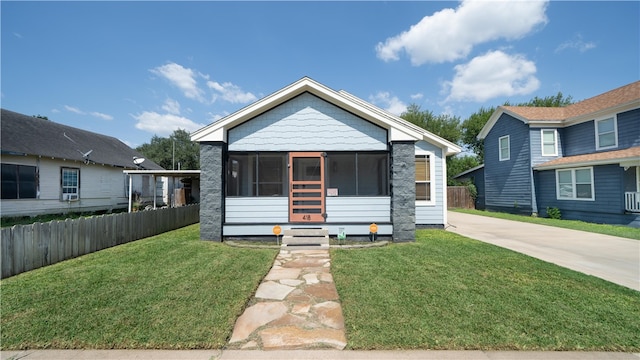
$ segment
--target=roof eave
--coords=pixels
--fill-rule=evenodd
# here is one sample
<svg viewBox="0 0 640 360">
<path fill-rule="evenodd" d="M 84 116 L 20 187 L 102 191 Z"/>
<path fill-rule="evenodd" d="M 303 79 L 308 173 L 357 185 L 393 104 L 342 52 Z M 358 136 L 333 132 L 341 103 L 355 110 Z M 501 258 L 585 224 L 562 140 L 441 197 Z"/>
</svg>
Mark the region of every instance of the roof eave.
<svg viewBox="0 0 640 360">
<path fill-rule="evenodd" d="M 636 164 L 640 163 L 640 156 L 632 156 L 626 157 L 613 159 L 595 160 L 591 160 L 574 162 L 554 165 L 555 164 L 547 165 L 542 164 L 540 165 L 534 166 L 534 170 L 546 170 L 563 169 L 581 167 L 592 166 L 605 165 L 618 164 L 621 166 L 625 166 L 631 163 Z"/>
<path fill-rule="evenodd" d="M 191 140 L 196 142 L 209 141 L 227 141 L 227 130 L 242 123 L 283 103 L 303 93 L 308 92 L 388 130 L 395 129 L 392 133 L 389 140 L 417 140 L 422 139 L 423 133 L 414 129 L 399 121 L 395 116 L 388 114 L 365 103 L 356 97 L 345 92 L 337 92 L 306 77 L 298 81 L 204 128 L 198 130 L 192 133 Z"/>
</svg>

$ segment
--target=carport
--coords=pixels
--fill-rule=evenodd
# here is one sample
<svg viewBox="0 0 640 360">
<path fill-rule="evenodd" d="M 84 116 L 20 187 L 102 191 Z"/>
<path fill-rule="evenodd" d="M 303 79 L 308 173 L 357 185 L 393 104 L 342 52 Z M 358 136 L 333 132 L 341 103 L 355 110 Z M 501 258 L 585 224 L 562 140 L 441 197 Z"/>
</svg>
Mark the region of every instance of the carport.
<svg viewBox="0 0 640 360">
<path fill-rule="evenodd" d="M 157 193 L 154 192 L 157 190 L 157 179 L 164 177 L 170 180 L 173 184 L 172 188 L 176 189 L 175 183 L 177 179 L 179 181 L 186 178 L 194 180 L 198 185 L 197 189 L 199 194 L 199 188 L 200 170 L 123 170 L 124 174 L 129 176 L 128 181 L 129 181 L 128 202 L 128 212 L 132 212 L 132 203 L 133 191 L 130 190 L 133 188 L 133 176 L 151 176 L 153 184 L 154 193 L 153 200 L 153 208 L 157 209 Z M 175 204 L 175 201 L 170 201 L 169 204 Z"/>
</svg>

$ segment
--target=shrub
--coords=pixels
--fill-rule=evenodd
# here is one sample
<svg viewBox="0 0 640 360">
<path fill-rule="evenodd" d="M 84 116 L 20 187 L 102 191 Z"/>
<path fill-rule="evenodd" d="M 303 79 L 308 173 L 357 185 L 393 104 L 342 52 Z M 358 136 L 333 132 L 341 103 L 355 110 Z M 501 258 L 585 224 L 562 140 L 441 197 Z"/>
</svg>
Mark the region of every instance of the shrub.
<svg viewBox="0 0 640 360">
<path fill-rule="evenodd" d="M 554 208 L 547 207 L 546 212 L 547 212 L 547 216 L 552 219 L 561 219 L 561 211 L 556 207 L 552 207 Z"/>
</svg>

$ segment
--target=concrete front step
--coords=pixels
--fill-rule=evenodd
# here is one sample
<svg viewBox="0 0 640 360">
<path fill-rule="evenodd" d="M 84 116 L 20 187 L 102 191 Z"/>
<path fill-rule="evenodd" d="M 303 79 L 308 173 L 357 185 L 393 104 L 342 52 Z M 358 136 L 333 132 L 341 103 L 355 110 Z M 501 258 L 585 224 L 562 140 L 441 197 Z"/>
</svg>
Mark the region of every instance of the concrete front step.
<svg viewBox="0 0 640 360">
<path fill-rule="evenodd" d="M 312 236 L 319 237 L 328 237 L 328 229 L 312 228 L 295 228 L 293 229 L 285 229 L 283 233 L 284 236 L 292 236 L 297 237 L 295 236 L 308 237 Z"/>
<path fill-rule="evenodd" d="M 284 235 L 282 239 L 282 244 L 292 244 L 296 245 L 301 244 L 320 244 L 329 243 L 329 237 L 308 236 L 310 237 L 288 236 Z"/>
<path fill-rule="evenodd" d="M 330 249 L 330 245 L 328 243 L 326 244 L 312 244 L 294 245 L 288 244 L 290 245 L 283 244 L 281 247 L 282 250 L 287 250 L 291 251 L 298 250 L 321 250 L 326 249 L 326 250 Z"/>
<path fill-rule="evenodd" d="M 285 230 L 282 239 L 282 249 L 299 250 L 329 249 L 329 242 L 328 229 L 319 229 L 289 229 Z"/>
</svg>

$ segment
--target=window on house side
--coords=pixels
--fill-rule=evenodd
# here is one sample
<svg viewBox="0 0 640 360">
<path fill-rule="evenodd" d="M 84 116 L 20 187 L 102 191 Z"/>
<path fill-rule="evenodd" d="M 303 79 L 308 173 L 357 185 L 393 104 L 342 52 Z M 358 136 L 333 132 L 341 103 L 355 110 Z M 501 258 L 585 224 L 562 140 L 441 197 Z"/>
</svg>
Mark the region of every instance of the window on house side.
<svg viewBox="0 0 640 360">
<path fill-rule="evenodd" d="M 80 170 L 76 168 L 61 168 L 61 180 L 62 200 L 64 201 L 75 200 L 79 199 L 79 186 Z"/>
<path fill-rule="evenodd" d="M 598 120 L 595 121 L 596 133 L 596 148 L 601 149 L 612 148 L 617 147 L 617 123 L 615 118 L 606 118 L 608 119 Z"/>
<path fill-rule="evenodd" d="M 432 180 L 431 161 L 430 155 L 415 155 L 415 171 L 416 201 L 432 201 Z"/>
<path fill-rule="evenodd" d="M 1 199 L 35 199 L 37 196 L 37 182 L 36 167 L 32 166 L 9 164 L 1 164 Z"/>
<path fill-rule="evenodd" d="M 592 168 L 581 168 L 577 169 L 556 170 L 557 190 L 557 199 L 562 200 L 594 200 L 594 194 Z"/>
<path fill-rule="evenodd" d="M 498 138 L 500 139 L 499 140 L 499 160 L 501 161 L 505 161 L 510 159 L 510 140 L 509 135 Z"/>
<path fill-rule="evenodd" d="M 554 129 L 541 129 L 542 145 L 542 156 L 557 156 L 557 131 Z"/>
</svg>

